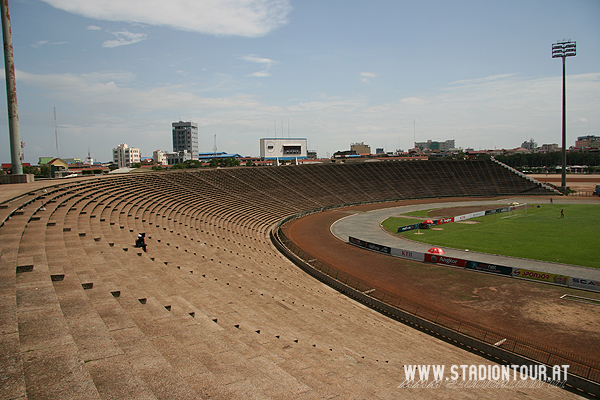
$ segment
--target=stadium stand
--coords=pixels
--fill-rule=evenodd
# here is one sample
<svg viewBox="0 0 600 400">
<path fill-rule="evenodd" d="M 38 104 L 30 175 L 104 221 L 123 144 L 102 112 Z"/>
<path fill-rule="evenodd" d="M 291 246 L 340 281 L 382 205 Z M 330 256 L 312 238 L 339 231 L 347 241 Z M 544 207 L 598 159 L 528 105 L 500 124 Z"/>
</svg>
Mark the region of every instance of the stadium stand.
<svg viewBox="0 0 600 400">
<path fill-rule="evenodd" d="M 488 161 L 449 162 L 433 161 L 220 169 L 129 174 L 54 183 L 6 200 L 0 204 L 0 272 L 1 276 L 0 399 L 186 399 L 209 398 L 227 399 L 398 398 L 405 364 L 485 364 L 490 362 L 392 320 L 353 301 L 307 275 L 280 254 L 269 240 L 269 230 L 278 220 L 301 211 L 339 204 L 410 198 L 549 194 L 548 190 Z M 518 390 L 546 398 L 569 398 L 571 394 L 557 389 Z M 518 394 L 516 389 L 477 392 L 478 398 L 499 398 Z M 146 232 L 147 254 L 133 245 L 139 232 Z M 448 390 L 427 392 L 429 398 L 448 398 Z"/>
</svg>

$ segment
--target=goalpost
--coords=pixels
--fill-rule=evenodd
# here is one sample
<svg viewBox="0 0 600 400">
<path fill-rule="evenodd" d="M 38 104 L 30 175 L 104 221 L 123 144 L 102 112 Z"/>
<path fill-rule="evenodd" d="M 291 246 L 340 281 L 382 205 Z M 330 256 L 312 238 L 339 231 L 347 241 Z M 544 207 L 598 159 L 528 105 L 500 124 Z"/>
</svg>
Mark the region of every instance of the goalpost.
<svg viewBox="0 0 600 400">
<path fill-rule="evenodd" d="M 508 215 L 503 218 L 509 218 L 517 216 L 527 216 L 527 210 L 528 206 L 527 203 L 520 203 L 522 204 L 518 204 L 510 205 L 509 208 Z"/>
</svg>

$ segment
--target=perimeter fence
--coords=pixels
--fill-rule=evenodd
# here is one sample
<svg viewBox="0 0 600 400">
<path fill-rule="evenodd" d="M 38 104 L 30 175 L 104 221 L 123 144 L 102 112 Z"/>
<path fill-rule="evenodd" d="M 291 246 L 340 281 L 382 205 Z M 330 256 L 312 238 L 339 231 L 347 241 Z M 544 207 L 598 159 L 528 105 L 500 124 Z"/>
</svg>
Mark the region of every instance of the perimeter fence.
<svg viewBox="0 0 600 400">
<path fill-rule="evenodd" d="M 549 366 L 558 365 L 569 365 L 569 374 L 583 379 L 573 379 L 578 383 L 574 386 L 600 397 L 600 364 L 583 356 L 564 351 L 528 338 L 477 324 L 471 321 L 459 319 L 456 317 L 419 304 L 406 298 L 395 296 L 347 273 L 334 266 L 316 259 L 289 239 L 281 228 L 286 222 L 318 211 L 313 210 L 286 218 L 275 225 L 271 232 L 273 242 L 294 261 L 307 272 L 338 290 L 387 315 L 421 327 L 426 326 L 426 330 L 472 348 L 485 348 L 480 352 L 485 352 L 502 361 L 515 360 L 515 355 Z M 457 337 L 462 339 L 457 341 Z"/>
</svg>

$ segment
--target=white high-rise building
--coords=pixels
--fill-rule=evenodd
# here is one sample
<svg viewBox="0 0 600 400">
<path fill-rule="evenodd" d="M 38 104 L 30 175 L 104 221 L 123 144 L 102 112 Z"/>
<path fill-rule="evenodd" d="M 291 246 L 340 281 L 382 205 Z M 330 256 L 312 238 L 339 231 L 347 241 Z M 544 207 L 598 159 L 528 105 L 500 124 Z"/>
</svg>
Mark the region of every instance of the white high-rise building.
<svg viewBox="0 0 600 400">
<path fill-rule="evenodd" d="M 172 122 L 173 152 L 180 152 L 185 150 L 191 155 L 192 159 L 198 159 L 199 151 L 198 128 L 198 124 L 194 122 L 189 122 L 180 121 L 178 122 Z"/>
<path fill-rule="evenodd" d="M 141 161 L 141 151 L 137 148 L 132 148 L 125 144 L 120 144 L 118 147 L 113 149 L 113 162 L 118 165 L 118 168 L 132 167 L 132 165 Z"/>
</svg>

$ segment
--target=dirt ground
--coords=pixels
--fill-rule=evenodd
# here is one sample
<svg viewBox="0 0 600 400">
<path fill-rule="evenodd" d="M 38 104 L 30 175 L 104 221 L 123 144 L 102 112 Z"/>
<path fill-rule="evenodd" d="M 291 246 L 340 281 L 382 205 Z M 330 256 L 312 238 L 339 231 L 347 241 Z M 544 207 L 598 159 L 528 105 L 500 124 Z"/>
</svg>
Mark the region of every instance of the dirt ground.
<svg viewBox="0 0 600 400">
<path fill-rule="evenodd" d="M 596 185 L 600 183 L 600 175 L 596 174 L 567 174 L 566 178 L 567 180 L 567 186 L 576 191 L 585 192 L 590 192 L 594 191 Z M 561 186 L 562 182 L 562 174 L 533 174 L 531 175 L 527 175 L 538 181 L 544 183 L 549 183 L 555 186 Z"/>
<path fill-rule="evenodd" d="M 339 240 L 330 233 L 329 225 L 348 214 L 376 208 L 422 203 L 434 203 L 436 199 L 411 201 L 382 205 L 361 206 L 312 215 L 293 221 L 283 228 L 287 236 L 314 258 L 336 267 L 361 280 L 369 282 L 377 290 L 438 311 L 450 316 L 467 321 L 473 321 L 492 330 L 497 330 L 533 340 L 541 344 L 582 356 L 600 364 L 600 306 L 559 299 L 563 294 L 570 294 L 600 300 L 600 294 L 526 281 L 400 259 L 357 248 Z M 460 207 L 460 213 L 464 213 L 465 208 Z M 449 199 L 440 199 L 445 202 Z"/>
</svg>

